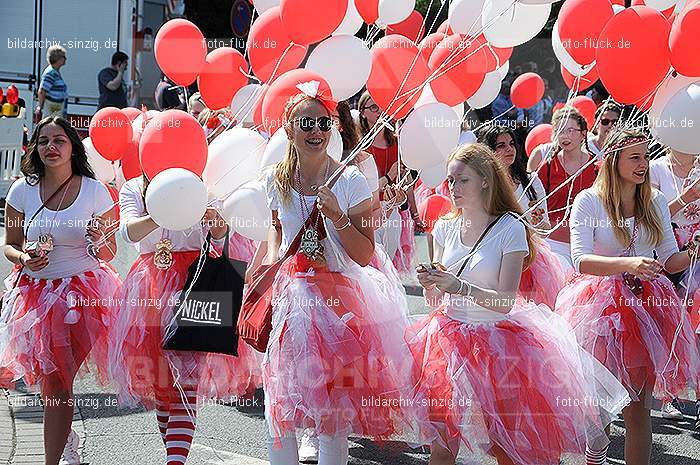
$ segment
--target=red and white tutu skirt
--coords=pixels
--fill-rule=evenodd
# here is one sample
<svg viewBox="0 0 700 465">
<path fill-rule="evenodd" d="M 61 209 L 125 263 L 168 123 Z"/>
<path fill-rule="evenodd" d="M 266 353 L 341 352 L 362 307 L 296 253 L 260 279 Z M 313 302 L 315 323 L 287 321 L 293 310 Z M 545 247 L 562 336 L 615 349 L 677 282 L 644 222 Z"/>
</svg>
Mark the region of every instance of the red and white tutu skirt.
<svg viewBox="0 0 700 465">
<path fill-rule="evenodd" d="M 558 258 L 543 240 L 537 247 L 534 262 L 522 273 L 521 278 L 518 296 L 526 301 L 530 301 L 538 305 L 543 304 L 547 305 L 550 309 L 554 309 L 558 293 L 565 285 L 565 274 Z"/>
<path fill-rule="evenodd" d="M 443 305 L 409 329 L 406 335 L 417 369 L 411 403 L 420 411 L 417 415 L 420 442 L 426 444 L 437 443 L 457 455 L 463 444 L 471 454 L 483 457 L 498 446 L 513 462 L 524 465 L 555 465 L 565 453 L 584 453 L 586 443 L 608 444 L 604 429 L 630 400 L 626 391 L 603 366 L 577 345 L 575 338 L 564 320 L 549 309 L 529 303 L 518 303 L 512 312 L 497 321 L 463 322 L 448 316 Z"/>
<path fill-rule="evenodd" d="M 415 250 L 414 224 L 408 209 L 400 211 L 401 225 L 401 229 L 399 241 L 399 246 L 395 253 L 392 261 L 397 271 L 403 275 L 409 275 L 414 272 L 412 262 Z"/>
<path fill-rule="evenodd" d="M 691 267 L 683 272 L 682 278 L 677 288 L 679 296 L 690 314 L 691 326 L 700 334 L 700 263 L 695 262 Z M 678 245 L 681 249 L 685 248 L 692 239 L 695 232 L 700 230 L 700 222 L 683 226 L 674 229 L 674 234 Z"/>
<path fill-rule="evenodd" d="M 420 205 L 423 201 L 435 193 L 435 189 L 428 187 L 424 184 L 419 179 L 416 184 L 414 188 L 414 196 L 416 205 Z"/>
<path fill-rule="evenodd" d="M 620 275 L 604 277 L 577 274 L 561 292 L 557 301 L 556 309 L 574 328 L 579 343 L 609 369 L 628 390 L 633 400 L 637 401 L 642 389 L 653 390 L 654 397 L 664 400 L 669 400 L 675 397 L 684 398 L 689 392 L 697 390 L 700 373 L 700 357 L 687 313 L 682 307 L 671 282 L 665 276 L 652 281 L 642 281 L 644 291 L 638 298 L 624 282 Z"/>
<path fill-rule="evenodd" d="M 332 435 L 353 433 L 378 438 L 401 434 L 411 419 L 398 403 L 410 385 L 410 355 L 403 338 L 407 323 L 407 306 L 405 296 L 377 270 L 370 266 L 363 268 L 351 263 L 342 273 L 328 271 L 326 267 L 313 269 L 304 255 L 296 254 L 284 264 L 273 285 L 273 328 L 263 364 L 266 416 L 271 437 L 278 439 L 287 436 L 298 428 L 314 428 L 318 434 Z"/>
<path fill-rule="evenodd" d="M 111 374 L 121 405 L 133 406 L 142 404 L 149 409 L 154 408 L 157 393 L 178 386 L 197 386 L 198 399 L 222 399 L 238 397 L 250 391 L 255 378 L 253 357 L 246 357 L 251 351 L 242 350 L 242 358 L 212 353 L 166 350 L 162 348 L 167 328 L 171 325 L 174 315 L 173 307 L 179 292 L 183 289 L 187 279 L 189 266 L 199 257 L 200 251 L 173 252 L 173 263 L 168 270 L 160 270 L 155 266 L 152 253 L 139 255 L 125 280 L 121 296 L 122 308 L 112 324 L 109 333 Z M 240 341 L 239 350 L 245 344 Z"/>
<path fill-rule="evenodd" d="M 106 333 L 110 319 L 116 311 L 121 281 L 117 273 L 109 264 L 101 262 L 98 269 L 67 278 L 48 280 L 33 278 L 23 273 L 14 289 L 10 289 L 17 279 L 19 268 L 15 268 L 5 282 L 8 292 L 4 295 L 2 311 L 0 318 L 0 371 L 6 379 L 11 378 L 13 382 L 22 379 L 29 388 L 50 396 L 72 391 L 73 379 L 79 371 L 88 371 L 86 360 L 90 359 L 98 369 L 96 373 L 102 381 L 106 382 L 108 365 Z"/>
<path fill-rule="evenodd" d="M 256 242 L 245 237 L 236 232 L 232 232 L 229 238 L 229 250 L 228 256 L 232 259 L 239 260 L 247 263 L 251 262 L 256 251 L 257 247 Z"/>
</svg>

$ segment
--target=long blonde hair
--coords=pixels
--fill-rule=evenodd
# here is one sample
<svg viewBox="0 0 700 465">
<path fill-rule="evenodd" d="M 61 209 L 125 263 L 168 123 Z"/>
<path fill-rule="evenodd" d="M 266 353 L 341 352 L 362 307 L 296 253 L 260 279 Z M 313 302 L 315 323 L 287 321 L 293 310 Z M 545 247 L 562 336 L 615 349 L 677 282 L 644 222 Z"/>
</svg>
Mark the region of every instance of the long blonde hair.
<svg viewBox="0 0 700 465">
<path fill-rule="evenodd" d="M 640 129 L 626 128 L 613 128 L 606 138 L 604 150 L 605 158 L 593 186 L 599 195 L 612 222 L 612 227 L 616 238 L 623 244 L 629 244 L 631 240 L 631 235 L 625 227 L 625 220 L 622 208 L 622 183 L 618 171 L 618 165 L 621 151 L 635 144 L 631 139 L 649 139 Z M 635 220 L 646 229 L 653 244 L 658 246 L 663 239 L 663 228 L 659 213 L 653 206 L 651 185 L 648 171 L 644 181 L 636 186 L 634 212 Z"/>
<path fill-rule="evenodd" d="M 274 181 L 283 203 L 287 204 L 292 198 L 291 192 L 294 185 L 294 177 L 299 161 L 299 155 L 294 145 L 293 141 L 288 141 L 286 154 L 283 160 L 276 164 L 274 168 Z M 286 125 L 293 117 L 300 108 L 302 103 L 306 101 L 314 101 L 325 107 L 322 101 L 304 94 L 299 94 L 290 99 L 285 108 L 283 120 Z"/>
<path fill-rule="evenodd" d="M 489 147 L 481 143 L 475 143 L 465 146 L 461 146 L 452 153 L 448 160 L 448 164 L 453 161 L 460 161 L 472 169 L 486 181 L 487 186 L 485 194 L 485 208 L 490 216 L 500 216 L 505 213 L 512 212 L 522 218 L 524 213 L 512 190 L 509 175 L 498 158 Z M 520 220 L 525 225 L 529 252 L 524 261 L 524 269 L 526 269 L 534 262 L 537 240 L 527 222 Z M 456 218 L 462 215 L 462 211 L 455 208 L 446 218 Z"/>
</svg>

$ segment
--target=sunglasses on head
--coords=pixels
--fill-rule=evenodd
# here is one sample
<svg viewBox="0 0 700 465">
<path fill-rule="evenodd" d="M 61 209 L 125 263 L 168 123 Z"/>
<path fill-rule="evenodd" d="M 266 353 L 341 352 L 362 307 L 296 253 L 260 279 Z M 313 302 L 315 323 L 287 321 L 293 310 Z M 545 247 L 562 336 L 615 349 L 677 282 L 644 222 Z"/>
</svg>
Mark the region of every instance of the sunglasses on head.
<svg viewBox="0 0 700 465">
<path fill-rule="evenodd" d="M 305 132 L 309 132 L 317 126 L 323 132 L 327 132 L 331 130 L 334 124 L 332 118 L 325 116 L 314 118 L 304 116 L 293 121 L 299 124 L 298 125 L 301 130 Z"/>
<path fill-rule="evenodd" d="M 600 124 L 604 126 L 608 126 L 608 125 L 617 123 L 618 119 L 611 119 L 603 118 L 600 120 Z"/>
</svg>

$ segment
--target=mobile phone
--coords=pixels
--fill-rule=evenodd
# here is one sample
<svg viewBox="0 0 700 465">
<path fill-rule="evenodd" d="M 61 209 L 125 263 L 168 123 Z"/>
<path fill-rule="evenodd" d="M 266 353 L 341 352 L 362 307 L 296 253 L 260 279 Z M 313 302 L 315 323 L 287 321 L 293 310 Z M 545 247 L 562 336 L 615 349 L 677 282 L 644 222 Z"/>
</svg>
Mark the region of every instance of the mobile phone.
<svg viewBox="0 0 700 465">
<path fill-rule="evenodd" d="M 416 272 L 418 273 L 422 273 L 429 272 L 429 271 L 432 267 L 426 264 L 420 263 L 416 268 Z"/>
</svg>

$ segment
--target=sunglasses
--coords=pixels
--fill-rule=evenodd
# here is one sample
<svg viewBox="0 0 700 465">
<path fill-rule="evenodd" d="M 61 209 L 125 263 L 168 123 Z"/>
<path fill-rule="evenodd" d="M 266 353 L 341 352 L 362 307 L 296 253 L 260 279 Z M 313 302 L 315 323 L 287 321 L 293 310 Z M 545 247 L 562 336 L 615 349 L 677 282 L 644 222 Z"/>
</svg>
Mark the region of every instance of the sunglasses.
<svg viewBox="0 0 700 465">
<path fill-rule="evenodd" d="M 611 119 L 603 118 L 600 120 L 600 124 L 604 126 L 606 126 L 617 123 L 618 119 Z"/>
<path fill-rule="evenodd" d="M 325 116 L 316 118 L 308 117 L 302 117 L 295 120 L 293 122 L 297 123 L 300 129 L 305 132 L 309 132 L 318 126 L 319 130 L 323 132 L 327 132 L 331 130 L 334 124 L 332 118 Z"/>
<path fill-rule="evenodd" d="M 371 104 L 373 105 L 363 107 L 362 109 L 363 111 L 368 109 L 373 112 L 375 113 L 379 112 L 379 108 L 378 105 L 374 104 Z"/>
</svg>

